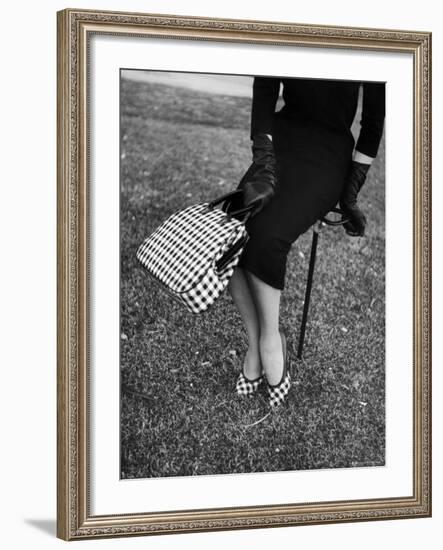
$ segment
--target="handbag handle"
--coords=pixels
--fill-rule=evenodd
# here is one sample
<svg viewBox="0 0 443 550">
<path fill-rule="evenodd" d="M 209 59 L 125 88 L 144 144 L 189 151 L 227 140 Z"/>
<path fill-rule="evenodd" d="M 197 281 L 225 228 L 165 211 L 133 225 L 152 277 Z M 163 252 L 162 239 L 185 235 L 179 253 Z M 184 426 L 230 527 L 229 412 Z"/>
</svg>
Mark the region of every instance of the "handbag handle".
<svg viewBox="0 0 443 550">
<path fill-rule="evenodd" d="M 218 204 L 234 197 L 242 193 L 242 190 L 241 190 L 235 189 L 237 190 L 232 191 L 221 196 L 217 198 L 210 202 L 209 201 L 208 207 L 212 209 L 214 207 Z"/>
<path fill-rule="evenodd" d="M 237 189 L 215 199 L 208 204 L 208 209 L 213 209 L 214 207 L 222 202 L 225 202 L 243 193 L 242 189 Z M 225 212 L 229 221 L 233 216 L 236 216 L 246 214 L 243 220 L 243 223 L 247 221 L 251 215 L 255 207 L 252 205 L 230 212 Z"/>
</svg>

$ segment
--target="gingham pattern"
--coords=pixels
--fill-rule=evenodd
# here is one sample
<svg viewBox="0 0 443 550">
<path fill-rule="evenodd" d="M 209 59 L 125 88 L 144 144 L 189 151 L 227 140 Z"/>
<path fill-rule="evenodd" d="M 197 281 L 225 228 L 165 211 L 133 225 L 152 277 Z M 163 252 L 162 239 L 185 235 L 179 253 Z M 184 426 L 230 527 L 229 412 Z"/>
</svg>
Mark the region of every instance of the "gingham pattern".
<svg viewBox="0 0 443 550">
<path fill-rule="evenodd" d="M 288 371 L 284 379 L 280 384 L 276 386 L 272 386 L 268 385 L 269 402 L 270 408 L 275 408 L 281 404 L 284 400 L 288 393 L 291 386 L 290 375 Z"/>
<path fill-rule="evenodd" d="M 208 209 L 208 203 L 201 203 L 189 207 L 173 214 L 150 235 L 139 247 L 136 254 L 137 258 L 147 271 L 161 286 L 168 294 L 180 302 L 191 312 L 198 313 L 206 310 L 220 295 L 226 287 L 244 248 L 239 248 L 226 265 L 219 272 L 216 267 L 216 262 L 241 239 L 247 236 L 245 225 L 235 218 L 229 218 L 225 212 L 217 208 Z"/>
<path fill-rule="evenodd" d="M 237 380 L 236 389 L 238 395 L 244 396 L 248 396 L 256 392 L 260 386 L 263 382 L 264 378 L 261 376 L 254 380 L 249 380 L 245 377 L 243 373 L 240 373 Z"/>
</svg>

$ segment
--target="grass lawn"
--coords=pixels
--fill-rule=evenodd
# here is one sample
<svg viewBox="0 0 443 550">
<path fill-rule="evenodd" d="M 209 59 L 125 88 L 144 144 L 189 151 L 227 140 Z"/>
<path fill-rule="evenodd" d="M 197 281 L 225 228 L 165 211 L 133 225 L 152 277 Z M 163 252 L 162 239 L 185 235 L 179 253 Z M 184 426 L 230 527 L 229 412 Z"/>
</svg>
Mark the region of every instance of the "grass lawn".
<svg viewBox="0 0 443 550">
<path fill-rule="evenodd" d="M 187 312 L 159 290 L 140 268 L 134 254 L 142 240 L 174 211 L 191 204 L 212 199 L 233 189 L 251 162 L 249 134 L 250 99 L 208 94 L 163 85 L 122 80 L 121 115 L 121 464 L 121 478 L 179 476 L 384 465 L 385 448 L 385 328 L 384 140 L 360 197 L 369 222 L 365 238 L 347 238 L 342 228 L 325 228 L 320 237 L 303 361 L 295 359 L 312 234 L 310 230 L 296 241 L 290 253 L 281 309 L 282 326 L 287 333 L 292 386 L 289 399 L 278 411 L 265 417 L 268 411 L 265 392 L 253 398 L 240 399 L 233 390 L 246 348 L 246 335 L 230 296 L 226 292 L 212 308 L 199 316 Z"/>
</svg>

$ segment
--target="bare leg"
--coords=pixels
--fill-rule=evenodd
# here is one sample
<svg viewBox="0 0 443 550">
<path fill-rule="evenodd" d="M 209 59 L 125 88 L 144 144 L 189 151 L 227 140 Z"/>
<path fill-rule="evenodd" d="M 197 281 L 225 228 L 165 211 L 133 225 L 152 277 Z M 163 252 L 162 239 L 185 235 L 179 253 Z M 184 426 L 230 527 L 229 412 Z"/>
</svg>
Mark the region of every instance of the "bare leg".
<svg viewBox="0 0 443 550">
<path fill-rule="evenodd" d="M 245 357 L 243 370 L 245 377 L 251 380 L 258 378 L 261 374 L 261 365 L 259 347 L 259 323 L 256 308 L 245 273 L 241 268 L 237 267 L 234 271 L 229 284 L 228 289 L 240 313 L 247 332 L 249 346 Z"/>
<path fill-rule="evenodd" d="M 281 291 L 267 284 L 251 273 L 246 271 L 246 275 L 251 290 L 258 315 L 259 327 L 260 333 L 259 346 L 261 361 L 269 384 L 274 385 L 280 382 L 283 370 L 283 354 L 281 337 L 279 331 L 279 311 Z"/>
</svg>

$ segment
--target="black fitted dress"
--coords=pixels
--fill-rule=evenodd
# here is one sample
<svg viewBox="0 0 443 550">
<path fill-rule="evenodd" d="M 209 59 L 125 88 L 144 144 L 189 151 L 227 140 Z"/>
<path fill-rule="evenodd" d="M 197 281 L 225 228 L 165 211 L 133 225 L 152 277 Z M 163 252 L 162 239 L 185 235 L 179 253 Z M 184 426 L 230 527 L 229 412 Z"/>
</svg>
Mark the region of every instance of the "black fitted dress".
<svg viewBox="0 0 443 550">
<path fill-rule="evenodd" d="M 287 255 L 293 242 L 319 219 L 325 215 L 338 203 L 354 148 L 369 157 L 376 157 L 383 130 L 385 111 L 385 83 L 365 83 L 345 81 L 331 81 L 307 79 L 282 79 L 267 77 L 254 77 L 251 119 L 251 137 L 257 133 L 272 134 L 276 160 L 276 171 L 277 179 L 276 192 L 271 202 L 261 211 L 246 223 L 250 237 L 238 265 L 249 271 L 271 286 L 282 290 L 284 286 Z M 356 112 L 360 85 L 364 88 L 360 133 L 356 145 L 350 129 Z M 282 82 L 284 105 L 280 111 L 275 112 L 280 86 Z"/>
</svg>

